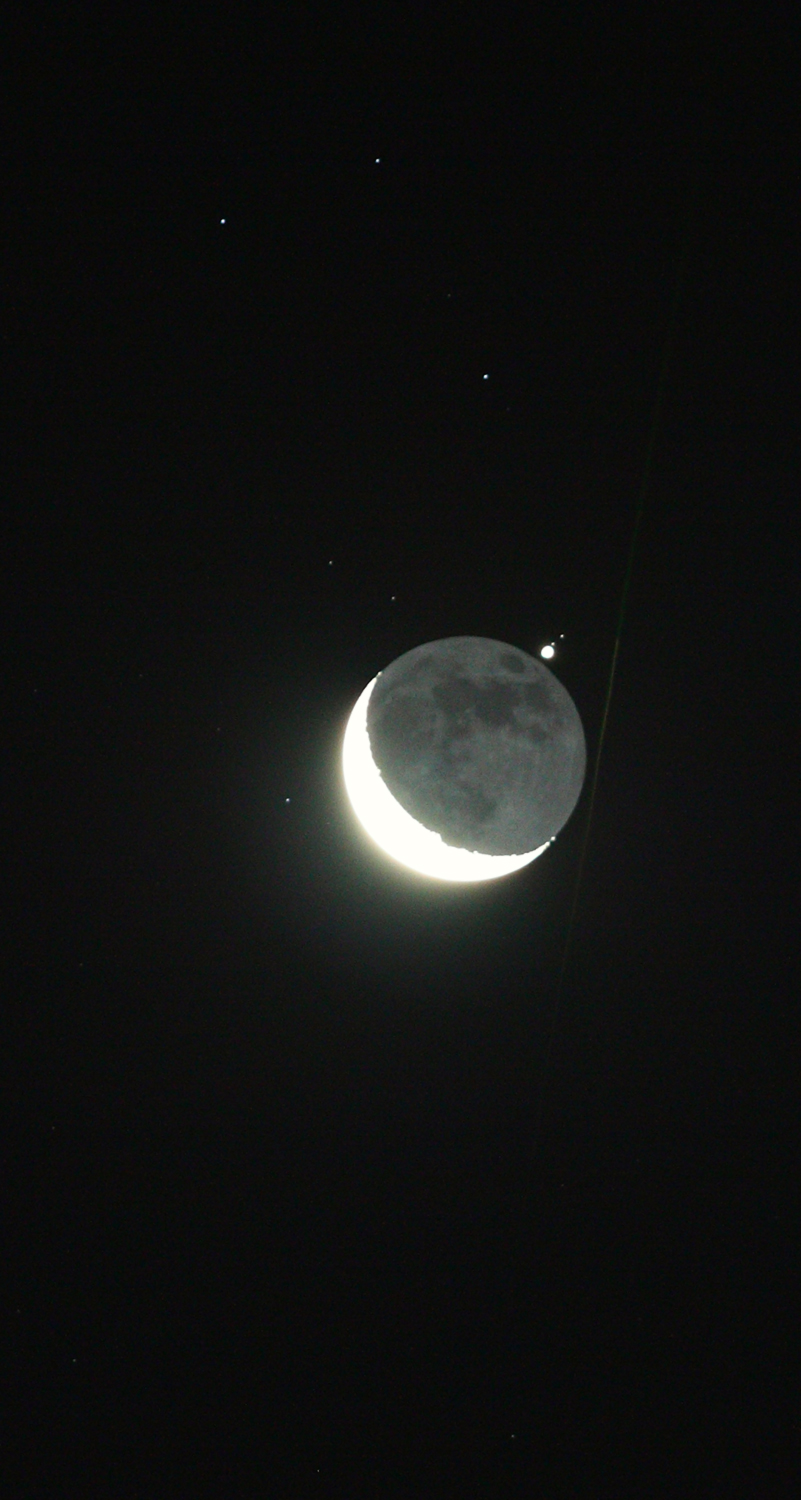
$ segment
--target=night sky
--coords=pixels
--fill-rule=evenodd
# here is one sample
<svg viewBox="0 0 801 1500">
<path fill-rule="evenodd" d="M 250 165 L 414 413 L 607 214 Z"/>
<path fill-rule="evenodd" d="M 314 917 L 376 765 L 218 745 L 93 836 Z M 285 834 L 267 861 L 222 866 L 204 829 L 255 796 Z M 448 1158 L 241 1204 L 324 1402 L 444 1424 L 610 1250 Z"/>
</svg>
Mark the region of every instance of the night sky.
<svg viewBox="0 0 801 1500">
<path fill-rule="evenodd" d="M 15 1497 L 465 1500 L 792 1496 L 801 1478 L 801 1363 L 798 1358 L 799 1072 L 799 372 L 797 337 L 801 183 L 790 28 L 665 7 L 399 6 L 166 9 L 28 12 L 6 54 L 13 68 L 4 200 L 6 898 L 0 1045 L 2 1406 L 0 1466 Z M 544 642 L 583 719 L 590 765 L 581 802 L 551 850 L 517 876 L 468 888 L 429 883 L 387 860 L 362 834 L 346 802 L 339 763 L 345 720 L 366 683 L 405 650 L 448 635 L 486 635 L 536 654 Z M 559 987 L 650 424 L 670 326 L 673 338 L 564 983 Z"/>
</svg>

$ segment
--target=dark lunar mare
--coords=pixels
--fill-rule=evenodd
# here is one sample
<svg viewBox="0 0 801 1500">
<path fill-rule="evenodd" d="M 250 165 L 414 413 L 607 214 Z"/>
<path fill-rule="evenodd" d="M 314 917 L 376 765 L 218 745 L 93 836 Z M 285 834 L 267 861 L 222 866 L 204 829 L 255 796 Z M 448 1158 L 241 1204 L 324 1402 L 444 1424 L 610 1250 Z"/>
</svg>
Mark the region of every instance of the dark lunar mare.
<svg viewBox="0 0 801 1500">
<path fill-rule="evenodd" d="M 586 768 L 585 740 L 579 714 L 567 690 L 540 661 L 504 643 L 480 637 L 454 637 L 428 643 L 402 655 L 378 676 L 368 705 L 367 726 L 373 759 L 393 797 L 422 825 L 439 833 L 446 844 L 492 855 L 527 854 L 554 837 L 569 819 L 579 797 Z"/>
</svg>

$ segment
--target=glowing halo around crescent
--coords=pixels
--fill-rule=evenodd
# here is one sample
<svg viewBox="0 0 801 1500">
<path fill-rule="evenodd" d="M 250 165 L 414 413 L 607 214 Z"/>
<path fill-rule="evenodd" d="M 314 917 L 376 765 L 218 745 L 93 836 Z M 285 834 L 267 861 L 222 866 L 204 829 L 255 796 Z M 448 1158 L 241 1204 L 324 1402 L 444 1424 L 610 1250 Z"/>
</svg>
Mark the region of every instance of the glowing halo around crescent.
<svg viewBox="0 0 801 1500">
<path fill-rule="evenodd" d="M 382 850 L 407 868 L 436 879 L 454 882 L 479 882 L 513 873 L 530 863 L 549 847 L 549 841 L 532 851 L 519 855 L 498 856 L 479 853 L 445 844 L 440 835 L 418 823 L 392 796 L 373 760 L 367 726 L 367 708 L 377 677 L 363 691 L 352 710 L 344 736 L 342 762 L 345 785 L 354 813 L 365 831 Z"/>
</svg>

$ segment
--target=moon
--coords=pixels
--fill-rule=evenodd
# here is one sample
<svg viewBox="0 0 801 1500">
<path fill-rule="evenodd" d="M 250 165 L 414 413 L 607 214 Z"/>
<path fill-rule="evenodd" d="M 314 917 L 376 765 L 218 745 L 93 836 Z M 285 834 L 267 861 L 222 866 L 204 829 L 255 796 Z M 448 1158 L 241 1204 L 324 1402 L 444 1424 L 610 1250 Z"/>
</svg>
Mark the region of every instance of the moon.
<svg viewBox="0 0 801 1500">
<path fill-rule="evenodd" d="M 586 747 L 580 716 L 568 692 L 544 664 L 515 647 L 482 637 L 452 637 L 422 645 L 401 656 L 367 685 L 350 714 L 343 741 L 342 766 L 346 791 L 358 821 L 379 847 L 404 866 L 437 880 L 474 883 L 513 873 L 541 855 L 568 820 L 578 800 L 586 768 Z"/>
</svg>

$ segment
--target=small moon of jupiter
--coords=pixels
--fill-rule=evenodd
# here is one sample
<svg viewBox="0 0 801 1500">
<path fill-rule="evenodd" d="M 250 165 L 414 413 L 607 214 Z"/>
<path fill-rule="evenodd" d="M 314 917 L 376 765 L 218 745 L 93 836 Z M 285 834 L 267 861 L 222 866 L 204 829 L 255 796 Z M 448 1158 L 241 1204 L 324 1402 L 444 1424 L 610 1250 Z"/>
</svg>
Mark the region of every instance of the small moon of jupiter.
<svg viewBox="0 0 801 1500">
<path fill-rule="evenodd" d="M 345 731 L 342 759 L 345 787 L 358 821 L 379 847 L 407 868 L 444 881 L 477 882 L 512 873 L 530 863 L 546 849 L 572 814 L 581 792 L 586 766 L 585 738 L 579 714 L 568 692 L 543 663 L 515 647 L 482 637 L 452 637 L 422 645 L 401 656 L 367 685 L 354 706 Z"/>
</svg>

